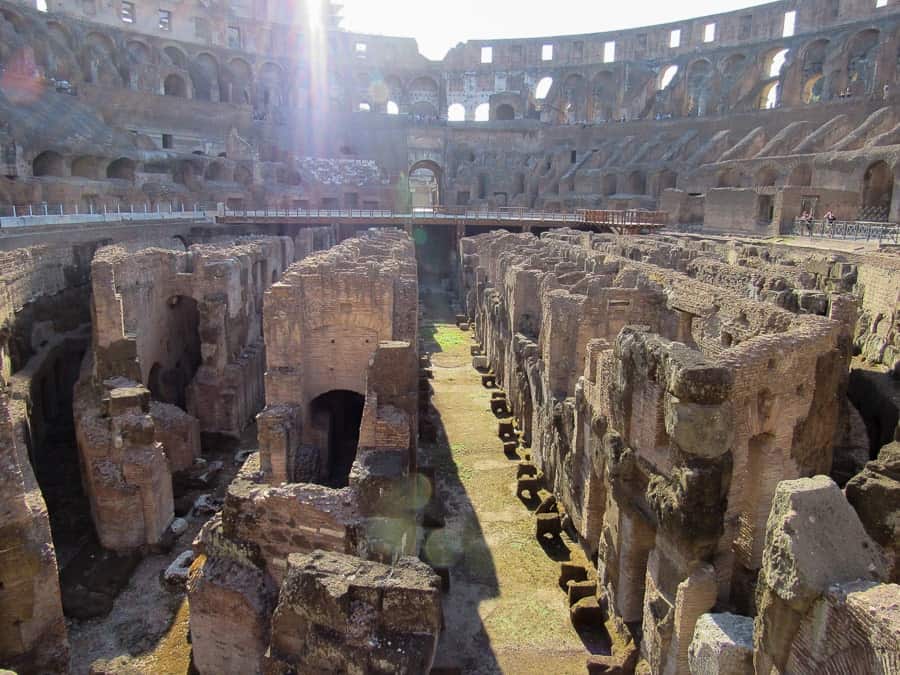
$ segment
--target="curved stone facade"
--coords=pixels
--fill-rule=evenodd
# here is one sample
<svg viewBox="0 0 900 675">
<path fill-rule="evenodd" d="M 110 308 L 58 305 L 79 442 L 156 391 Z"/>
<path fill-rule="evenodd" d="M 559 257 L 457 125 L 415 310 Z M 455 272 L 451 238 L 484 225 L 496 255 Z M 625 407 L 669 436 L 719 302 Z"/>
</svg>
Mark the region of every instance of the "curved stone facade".
<svg viewBox="0 0 900 675">
<path fill-rule="evenodd" d="M 49 1 L 47 13 L 11 1 L 0 4 L 5 128 L 0 129 L 6 179 L 0 178 L 0 201 L 9 205 L 48 202 L 53 209 L 113 209 L 136 204 L 151 208 L 222 203 L 232 207 L 409 208 L 407 175 L 422 167 L 436 175 L 437 202 L 447 205 L 522 206 L 559 209 L 587 206 L 663 206 L 677 222 L 723 231 L 775 233 L 807 209 L 819 218 L 830 208 L 839 218 L 896 221 L 899 207 L 893 196 L 897 158 L 898 16 L 894 6 L 876 7 L 874 0 L 824 0 L 803 4 L 784 2 L 663 25 L 610 33 L 463 43 L 438 62 L 421 57 L 412 39 L 364 35 L 310 26 L 305 8 L 290 16 L 263 1 L 236 5 L 180 4 L 167 9 L 131 3 L 103 5 Z"/>
</svg>

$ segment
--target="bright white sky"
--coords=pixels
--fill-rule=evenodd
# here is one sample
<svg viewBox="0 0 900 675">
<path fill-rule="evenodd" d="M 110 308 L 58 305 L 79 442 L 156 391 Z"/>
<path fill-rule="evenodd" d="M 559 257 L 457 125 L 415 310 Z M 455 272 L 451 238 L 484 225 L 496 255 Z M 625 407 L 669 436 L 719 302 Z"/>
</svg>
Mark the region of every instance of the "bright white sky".
<svg viewBox="0 0 900 675">
<path fill-rule="evenodd" d="M 348 31 L 417 38 L 420 53 L 433 60 L 441 60 L 450 48 L 465 40 L 548 36 L 600 32 L 666 23 L 763 4 L 768 0 L 607 0 L 390 0 L 342 0 L 343 27 Z"/>
</svg>

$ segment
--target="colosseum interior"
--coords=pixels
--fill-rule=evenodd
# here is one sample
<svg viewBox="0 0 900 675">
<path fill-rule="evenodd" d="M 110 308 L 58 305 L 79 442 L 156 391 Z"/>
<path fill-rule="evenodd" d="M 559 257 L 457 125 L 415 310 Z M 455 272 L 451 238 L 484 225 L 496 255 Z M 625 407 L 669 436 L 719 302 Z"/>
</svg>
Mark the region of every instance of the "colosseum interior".
<svg viewBox="0 0 900 675">
<path fill-rule="evenodd" d="M 0 0 L 0 673 L 97 675 L 484 674 L 900 674 L 900 7 L 897 0 L 781 0 L 725 13 L 615 32 L 462 42 L 437 61 L 423 57 L 415 39 L 350 32 L 331 1 Z"/>
</svg>

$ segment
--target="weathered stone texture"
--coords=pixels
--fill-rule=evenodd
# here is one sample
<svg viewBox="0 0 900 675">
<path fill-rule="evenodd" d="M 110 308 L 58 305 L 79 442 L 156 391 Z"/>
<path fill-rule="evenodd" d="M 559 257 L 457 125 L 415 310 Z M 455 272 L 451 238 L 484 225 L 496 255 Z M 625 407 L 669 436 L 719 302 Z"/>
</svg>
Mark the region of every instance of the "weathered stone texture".
<svg viewBox="0 0 900 675">
<path fill-rule="evenodd" d="M 263 405 L 262 295 L 293 259 L 293 241 L 283 238 L 246 238 L 219 245 L 194 245 L 190 251 L 117 246 L 100 249 L 92 263 L 94 345 L 76 389 L 76 431 L 88 495 L 99 539 L 105 547 L 122 551 L 156 543 L 173 518 L 171 473 L 189 468 L 200 453 L 200 432 L 238 436 Z"/>
<path fill-rule="evenodd" d="M 402 558 L 390 567 L 339 554 L 317 551 L 306 555 L 292 554 L 272 622 L 272 638 L 266 673 L 335 671 L 362 675 L 395 673 L 410 674 L 427 672 L 432 664 L 442 621 L 440 605 L 440 579 L 428 566 L 416 559 Z"/>
<path fill-rule="evenodd" d="M 68 646 L 66 626 L 63 616 L 56 558 L 51 540 L 49 521 L 45 503 L 34 477 L 23 439 L 16 431 L 5 393 L 0 393 L 0 657 L 2 663 L 24 673 L 39 672 L 64 672 L 68 666 Z"/>
<path fill-rule="evenodd" d="M 627 622 L 642 622 L 641 656 L 653 672 L 684 672 L 696 617 L 724 603 L 752 613 L 755 575 L 762 565 L 766 524 L 776 486 L 782 480 L 830 471 L 833 444 L 847 410 L 845 398 L 851 325 L 819 315 L 826 310 L 810 299 L 798 299 L 793 312 L 759 297 L 749 276 L 713 259 L 701 266 L 696 248 L 640 239 L 634 241 L 569 231 L 554 231 L 539 238 L 499 232 L 461 240 L 462 288 L 489 366 L 507 394 L 523 436 L 548 488 L 556 495 L 589 554 L 597 553 L 600 592 L 614 615 Z M 801 289 L 814 284 L 812 276 L 793 269 L 784 276 Z M 540 305 L 524 299 L 519 284 L 530 294 L 538 290 Z"/>
<path fill-rule="evenodd" d="M 889 562 L 889 579 L 895 583 L 900 583 L 900 442 L 894 442 L 882 447 L 877 459 L 867 464 L 864 469 L 847 483 L 845 490 L 847 498 L 856 511 L 867 532 L 883 549 Z"/>
<path fill-rule="evenodd" d="M 757 592 L 757 613 L 754 637 L 756 672 L 790 672 L 789 660 L 794 649 L 802 649 L 804 624 L 809 621 L 819 621 L 821 615 L 815 611 L 816 604 L 835 584 L 858 581 L 879 581 L 886 577 L 886 563 L 878 547 L 865 531 L 858 517 L 837 486 L 826 476 L 781 482 L 776 489 L 766 533 L 766 544 Z M 900 601 L 900 587 L 888 586 L 886 592 Z M 817 672 L 812 663 L 806 662 L 803 672 Z M 863 631 L 863 642 L 869 639 L 867 626 Z"/>
<path fill-rule="evenodd" d="M 751 618 L 728 613 L 702 614 L 698 619 L 690 645 L 688 657 L 690 673 L 694 675 L 751 675 L 753 671 L 753 622 Z"/>
</svg>

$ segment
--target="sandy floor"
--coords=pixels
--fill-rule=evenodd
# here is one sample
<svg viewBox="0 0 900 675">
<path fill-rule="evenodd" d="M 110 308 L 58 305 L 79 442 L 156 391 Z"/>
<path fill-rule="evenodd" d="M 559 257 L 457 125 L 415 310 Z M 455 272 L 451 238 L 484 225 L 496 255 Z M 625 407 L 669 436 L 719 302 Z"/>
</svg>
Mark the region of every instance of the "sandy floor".
<svg viewBox="0 0 900 675">
<path fill-rule="evenodd" d="M 92 672 L 98 675 L 184 675 L 189 672 L 191 647 L 188 641 L 189 617 L 185 591 L 168 588 L 161 580 L 162 572 L 180 553 L 190 548 L 192 541 L 207 517 L 191 517 L 189 529 L 179 538 L 171 553 L 163 555 L 149 555 L 140 562 L 128 585 L 116 599 L 112 612 L 107 617 L 86 621 L 69 620 L 68 625 L 71 650 L 70 674 L 85 675 Z M 238 470 L 232 459 L 237 448 L 254 448 L 256 444 L 256 428 L 253 424 L 237 447 L 225 446 L 217 452 L 205 452 L 203 456 L 210 461 L 221 460 L 225 464 L 213 492 L 220 497 L 224 497 L 225 489 Z"/>
<path fill-rule="evenodd" d="M 444 610 L 447 625 L 440 644 L 437 666 L 460 668 L 465 673 L 551 674 L 584 673 L 589 646 L 599 652 L 607 647 L 601 637 L 580 637 L 570 623 L 565 594 L 558 586 L 559 560 L 568 558 L 566 550 L 553 552 L 553 560 L 534 537 L 534 516 L 516 496 L 516 462 L 505 457 L 497 432 L 498 422 L 489 409 L 490 391 L 481 386 L 480 376 L 471 366 L 471 333 L 460 331 L 451 321 L 446 296 L 432 293 L 425 305 L 426 319 L 421 331 L 426 340 L 426 349 L 432 351 L 434 406 L 438 415 L 438 443 L 422 445 L 422 452 L 436 468 L 438 484 L 446 508 L 447 524 L 426 541 L 426 552 L 437 551 L 452 561 L 450 592 L 445 595 Z"/>
</svg>

